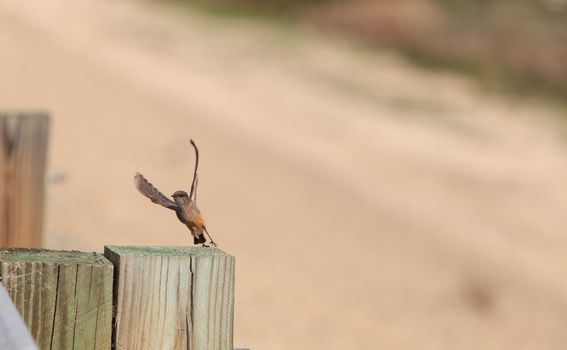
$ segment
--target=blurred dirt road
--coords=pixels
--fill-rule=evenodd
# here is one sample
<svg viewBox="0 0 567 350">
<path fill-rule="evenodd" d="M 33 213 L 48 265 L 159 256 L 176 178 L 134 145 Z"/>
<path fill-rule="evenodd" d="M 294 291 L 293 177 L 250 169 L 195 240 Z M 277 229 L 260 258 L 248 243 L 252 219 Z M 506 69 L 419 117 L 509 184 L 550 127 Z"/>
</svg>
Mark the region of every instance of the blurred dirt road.
<svg viewBox="0 0 567 350">
<path fill-rule="evenodd" d="M 139 170 L 167 195 L 190 184 L 193 156 L 187 139 L 194 137 L 202 150 L 199 202 L 211 232 L 223 249 L 237 256 L 236 346 L 260 350 L 306 349 L 567 349 L 567 150 L 561 112 L 535 102 L 512 100 L 483 94 L 464 78 L 415 69 L 393 54 L 369 52 L 353 44 L 322 37 L 304 28 L 275 28 L 233 19 L 211 18 L 170 7 L 156 7 L 144 2 L 89 0 L 0 0 L 0 109 L 47 109 L 53 116 L 49 169 L 52 174 L 66 174 L 67 181 L 49 185 L 46 246 L 59 249 L 102 250 L 103 244 L 189 245 L 193 241 L 171 212 L 151 204 L 135 191 L 131 178 Z"/>
</svg>

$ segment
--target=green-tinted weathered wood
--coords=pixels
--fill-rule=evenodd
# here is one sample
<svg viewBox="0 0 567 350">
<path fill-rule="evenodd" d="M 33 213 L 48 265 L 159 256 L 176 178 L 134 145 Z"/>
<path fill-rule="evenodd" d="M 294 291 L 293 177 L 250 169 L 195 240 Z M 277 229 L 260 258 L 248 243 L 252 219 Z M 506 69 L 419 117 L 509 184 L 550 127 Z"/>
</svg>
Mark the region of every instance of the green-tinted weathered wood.
<svg viewBox="0 0 567 350">
<path fill-rule="evenodd" d="M 111 349 L 111 343 L 113 266 L 103 255 L 91 253 L 55 251 L 32 249 L 0 249 L 0 275 L 2 283 L 38 345 L 42 349 Z"/>
<path fill-rule="evenodd" d="M 234 266 L 235 258 L 218 249 L 201 247 L 129 247 L 107 246 L 104 253 L 115 266 L 115 284 L 114 288 L 116 297 L 115 342 L 117 350 L 126 349 L 148 350 L 152 349 L 175 350 L 181 349 L 206 350 L 233 350 Z"/>
<path fill-rule="evenodd" d="M 40 247 L 42 242 L 45 172 L 46 163 L 49 117 L 44 113 L 27 113 L 23 112 L 13 113 L 0 112 L 0 247 Z"/>
</svg>

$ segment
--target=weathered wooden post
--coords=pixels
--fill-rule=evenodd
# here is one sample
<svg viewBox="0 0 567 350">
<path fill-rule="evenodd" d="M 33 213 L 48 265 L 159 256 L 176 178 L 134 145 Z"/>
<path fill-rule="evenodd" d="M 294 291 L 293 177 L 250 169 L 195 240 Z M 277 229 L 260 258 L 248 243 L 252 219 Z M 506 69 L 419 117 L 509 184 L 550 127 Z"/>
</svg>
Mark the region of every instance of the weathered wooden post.
<svg viewBox="0 0 567 350">
<path fill-rule="evenodd" d="M 117 350 L 125 349 L 202 350 L 233 350 L 234 265 L 235 261 L 233 257 L 216 248 L 196 247 L 157 247 L 105 246 L 105 256 L 115 264 L 115 345 Z"/>
<path fill-rule="evenodd" d="M 103 349 L 107 350 L 111 348 L 113 266 L 104 256 L 94 253 L 40 250 L 36 249 L 2 249 L 0 253 L 0 279 L 35 340 L 41 349 Z"/>
<path fill-rule="evenodd" d="M 46 155 L 49 118 L 45 113 L 8 113 L 0 112 L 0 247 L 40 247 L 42 243 L 42 235 Z"/>
</svg>

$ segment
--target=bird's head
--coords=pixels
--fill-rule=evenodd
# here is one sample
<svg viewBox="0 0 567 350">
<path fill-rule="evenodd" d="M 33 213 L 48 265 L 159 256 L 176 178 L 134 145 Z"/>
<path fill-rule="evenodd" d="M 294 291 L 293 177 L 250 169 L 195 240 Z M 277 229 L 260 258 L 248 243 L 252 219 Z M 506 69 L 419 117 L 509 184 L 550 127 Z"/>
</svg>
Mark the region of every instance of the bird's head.
<svg viewBox="0 0 567 350">
<path fill-rule="evenodd" d="M 190 201 L 190 199 L 186 191 L 176 191 L 172 196 L 174 200 L 177 204 L 184 204 Z"/>
</svg>

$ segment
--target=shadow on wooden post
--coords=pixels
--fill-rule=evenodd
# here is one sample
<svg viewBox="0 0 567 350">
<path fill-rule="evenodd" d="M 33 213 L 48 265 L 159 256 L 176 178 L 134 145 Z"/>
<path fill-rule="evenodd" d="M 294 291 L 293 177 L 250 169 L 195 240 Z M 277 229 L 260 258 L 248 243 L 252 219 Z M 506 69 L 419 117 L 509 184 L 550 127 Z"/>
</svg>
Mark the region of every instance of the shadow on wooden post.
<svg viewBox="0 0 567 350">
<path fill-rule="evenodd" d="M 39 248 L 42 243 L 43 214 L 44 200 L 45 175 L 48 135 L 49 116 L 44 113 L 10 113 L 0 112 L 0 247 L 12 247 Z"/>
</svg>

